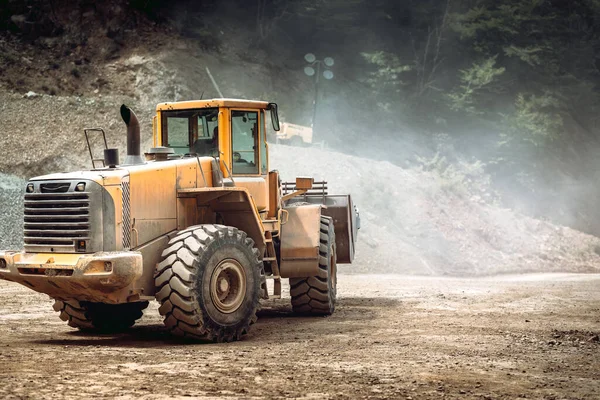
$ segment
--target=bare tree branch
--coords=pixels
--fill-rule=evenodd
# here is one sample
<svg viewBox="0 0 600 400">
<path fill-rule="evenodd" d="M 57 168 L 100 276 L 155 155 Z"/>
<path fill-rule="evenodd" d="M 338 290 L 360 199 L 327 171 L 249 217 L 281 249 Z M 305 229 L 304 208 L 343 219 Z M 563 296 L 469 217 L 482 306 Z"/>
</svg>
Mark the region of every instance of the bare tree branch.
<svg viewBox="0 0 600 400">
<path fill-rule="evenodd" d="M 413 52 L 415 56 L 415 67 L 417 74 L 416 96 L 420 98 L 426 94 L 433 86 L 438 68 L 443 63 L 444 59 L 441 54 L 443 39 L 443 35 L 447 26 L 448 17 L 450 12 L 451 0 L 447 0 L 445 9 L 440 24 L 432 30 L 429 26 L 426 41 L 421 55 L 417 52 L 414 40 L 412 42 Z M 431 42 L 433 38 L 434 43 Z"/>
</svg>

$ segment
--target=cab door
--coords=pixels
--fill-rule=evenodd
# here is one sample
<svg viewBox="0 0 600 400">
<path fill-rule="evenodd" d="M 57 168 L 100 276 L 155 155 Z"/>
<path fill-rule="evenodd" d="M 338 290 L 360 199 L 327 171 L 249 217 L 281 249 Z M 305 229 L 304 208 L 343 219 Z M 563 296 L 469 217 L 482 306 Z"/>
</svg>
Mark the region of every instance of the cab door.
<svg viewBox="0 0 600 400">
<path fill-rule="evenodd" d="M 230 114 L 231 140 L 231 170 L 236 186 L 248 188 L 260 213 L 266 211 L 268 206 L 268 177 L 266 137 L 264 127 L 264 111 L 255 109 L 231 109 Z"/>
</svg>

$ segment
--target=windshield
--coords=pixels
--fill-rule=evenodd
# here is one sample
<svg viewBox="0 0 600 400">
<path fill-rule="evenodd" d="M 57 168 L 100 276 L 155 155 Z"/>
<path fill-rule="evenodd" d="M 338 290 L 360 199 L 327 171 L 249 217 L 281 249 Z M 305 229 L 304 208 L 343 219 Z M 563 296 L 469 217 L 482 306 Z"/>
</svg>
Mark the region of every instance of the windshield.
<svg viewBox="0 0 600 400">
<path fill-rule="evenodd" d="M 169 147 L 173 148 L 176 154 L 185 154 L 189 153 L 204 156 L 218 156 L 218 108 L 204 108 L 202 109 L 163 111 L 161 115 L 161 129 L 163 146 Z"/>
</svg>

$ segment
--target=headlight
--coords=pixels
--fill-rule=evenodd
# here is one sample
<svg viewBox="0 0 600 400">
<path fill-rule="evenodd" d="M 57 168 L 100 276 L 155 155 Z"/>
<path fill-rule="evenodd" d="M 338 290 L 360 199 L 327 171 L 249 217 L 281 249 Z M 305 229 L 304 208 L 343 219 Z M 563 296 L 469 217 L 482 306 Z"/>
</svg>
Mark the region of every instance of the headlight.
<svg viewBox="0 0 600 400">
<path fill-rule="evenodd" d="M 33 193 L 34 191 L 34 184 L 32 183 L 28 183 L 26 187 L 26 192 L 29 193 Z"/>
<path fill-rule="evenodd" d="M 86 184 L 83 182 L 81 182 L 77 184 L 75 188 L 75 191 L 82 192 L 85 190 Z"/>
</svg>

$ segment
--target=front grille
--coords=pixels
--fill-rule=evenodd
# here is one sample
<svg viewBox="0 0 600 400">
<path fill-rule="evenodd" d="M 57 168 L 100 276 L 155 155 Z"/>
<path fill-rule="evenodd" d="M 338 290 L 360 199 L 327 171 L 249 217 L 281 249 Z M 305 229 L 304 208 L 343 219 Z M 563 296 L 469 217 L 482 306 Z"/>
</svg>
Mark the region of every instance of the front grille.
<svg viewBox="0 0 600 400">
<path fill-rule="evenodd" d="M 26 193 L 24 205 L 24 243 L 27 251 L 33 251 L 37 249 L 59 247 L 55 251 L 74 251 L 76 240 L 90 240 L 90 207 L 89 192 L 68 192 L 66 193 Z"/>
<path fill-rule="evenodd" d="M 70 182 L 62 182 L 60 183 L 45 183 L 40 185 L 40 191 L 43 193 L 65 193 L 69 191 L 70 186 Z"/>
</svg>

